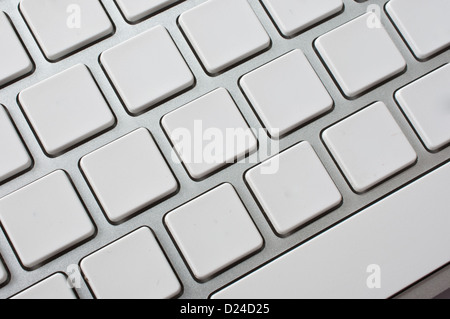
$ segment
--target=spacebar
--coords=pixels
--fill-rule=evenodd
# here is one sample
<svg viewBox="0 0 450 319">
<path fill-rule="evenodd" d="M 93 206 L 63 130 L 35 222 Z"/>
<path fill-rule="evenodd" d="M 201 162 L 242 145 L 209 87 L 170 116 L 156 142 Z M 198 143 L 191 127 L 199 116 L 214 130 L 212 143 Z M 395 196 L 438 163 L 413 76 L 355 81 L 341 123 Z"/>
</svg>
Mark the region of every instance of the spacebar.
<svg viewBox="0 0 450 319">
<path fill-rule="evenodd" d="M 450 262 L 450 162 L 342 222 L 216 293 L 211 297 L 215 299 L 225 298 L 230 299 L 255 298 L 273 299 L 282 298 L 389 298 L 439 268 Z"/>
</svg>

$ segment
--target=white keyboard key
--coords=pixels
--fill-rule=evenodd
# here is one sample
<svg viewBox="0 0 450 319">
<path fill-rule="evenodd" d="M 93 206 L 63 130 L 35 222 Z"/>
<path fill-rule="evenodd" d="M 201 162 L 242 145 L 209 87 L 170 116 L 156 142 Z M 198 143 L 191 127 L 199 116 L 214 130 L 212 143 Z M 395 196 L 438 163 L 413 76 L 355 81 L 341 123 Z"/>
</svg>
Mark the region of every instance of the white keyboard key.
<svg viewBox="0 0 450 319">
<path fill-rule="evenodd" d="M 178 183 L 171 171 L 148 130 L 141 128 L 83 157 L 80 162 L 80 166 L 85 176 L 101 205 L 109 221 L 113 223 L 119 223 L 157 202 L 175 193 L 178 189 Z"/>
<path fill-rule="evenodd" d="M 190 43 L 196 52 L 207 72 L 211 74 L 216 74 L 222 72 L 245 59 L 252 56 L 269 47 L 271 43 L 271 40 L 247 1 L 248 0 L 209 0 L 180 15 L 179 23 Z"/>
<path fill-rule="evenodd" d="M 287 236 L 304 224 L 338 206 L 342 201 L 342 196 L 311 146 L 308 142 L 302 142 L 250 170 L 246 173 L 245 178 L 252 192 L 263 209 L 276 233 L 281 236 Z"/>
<path fill-rule="evenodd" d="M 258 298 L 267 299 L 278 298 L 305 299 L 328 298 L 339 299 L 388 298 L 446 264 L 450 261 L 449 245 L 450 241 L 450 198 L 447 193 L 450 188 L 450 163 L 444 166 L 346 220 L 336 226 L 287 253 L 219 292 L 212 298 L 246 298 L 251 299 Z M 375 288 L 374 283 L 380 282 L 379 288 Z"/>
<path fill-rule="evenodd" d="M 1 287 L 8 281 L 9 275 L 5 267 L 2 262 L 2 260 L 0 257 L 0 287 Z"/>
<path fill-rule="evenodd" d="M 165 100 L 176 94 L 193 86 L 195 82 L 194 77 L 166 29 L 160 25 L 102 53 L 100 59 L 101 63 L 119 94 L 129 112 L 135 115 L 140 114 L 156 104 Z"/>
<path fill-rule="evenodd" d="M 70 180 L 64 171 L 58 170 L 1 199 L 0 200 L 0 221 L 23 266 L 27 269 L 37 268 L 59 254 L 92 237 L 96 231 L 94 226 Z"/>
<path fill-rule="evenodd" d="M 58 156 L 90 138 L 106 130 L 115 124 L 115 118 L 86 65 L 79 64 L 29 88 L 20 93 L 18 99 L 42 146 L 49 156 Z"/>
<path fill-rule="evenodd" d="M 135 23 L 147 17 L 182 0 L 116 0 L 116 2 L 123 14 L 127 21 L 131 23 Z"/>
<path fill-rule="evenodd" d="M 53 62 L 62 59 L 78 50 L 106 37 L 114 32 L 114 27 L 103 7 L 100 1 L 84 0 L 21 0 L 20 5 L 21 12 L 34 36 L 46 57 Z"/>
<path fill-rule="evenodd" d="M 81 261 L 80 265 L 87 282 L 96 298 L 101 299 L 164 299 L 173 298 L 181 293 L 182 288 L 178 279 L 151 230 L 147 227 L 143 227 L 99 250 Z"/>
<path fill-rule="evenodd" d="M 343 8 L 343 0 L 323 0 L 319 1 L 303 0 L 262 0 L 265 6 L 281 32 L 286 37 L 290 37 L 304 30 L 329 17 L 340 12 Z"/>
<path fill-rule="evenodd" d="M 401 129 L 392 116 L 384 103 L 378 102 L 325 130 L 322 136 L 328 148 L 352 187 L 357 192 L 364 192 L 415 163 L 417 159 L 417 155 Z"/>
<path fill-rule="evenodd" d="M 70 287 L 66 276 L 61 273 L 57 273 L 16 295 L 10 298 L 13 299 L 23 299 L 27 300 L 40 299 L 53 300 L 74 299 L 78 299 L 74 292 Z"/>
<path fill-rule="evenodd" d="M 332 109 L 334 102 L 330 96 L 302 51 L 295 50 L 283 56 L 242 77 L 240 84 L 250 102 L 272 138 L 280 138 L 309 121 Z"/>
<path fill-rule="evenodd" d="M 447 13 L 450 12 L 450 2 L 446 0 L 392 0 L 386 4 L 386 10 L 396 26 L 417 58 L 420 59 L 426 59 L 450 46 L 450 20 Z"/>
<path fill-rule="evenodd" d="M 450 111 L 449 107 L 450 95 L 450 63 L 410 84 L 396 92 L 395 96 L 398 102 L 427 148 L 431 151 L 438 151 L 450 143 Z"/>
<path fill-rule="evenodd" d="M 165 218 L 166 225 L 188 265 L 196 279 L 203 282 L 209 280 L 220 272 L 256 252 L 262 248 L 264 243 L 262 238 L 235 190 L 231 184 L 223 184 L 218 187 L 167 214 Z"/>
<path fill-rule="evenodd" d="M 219 88 L 192 102 L 164 116 L 162 120 L 162 125 L 191 177 L 196 180 L 202 179 L 227 165 L 235 162 L 256 151 L 257 147 L 257 140 L 227 90 L 223 88 Z"/>
<path fill-rule="evenodd" d="M 378 26 L 379 21 L 377 17 L 374 13 L 367 13 L 321 36 L 315 41 L 315 45 L 321 57 L 338 83 L 343 92 L 347 97 L 352 98 L 362 94 L 383 82 L 402 72 L 406 67 L 406 63 L 403 57 L 382 25 Z"/>
<path fill-rule="evenodd" d="M 32 163 L 33 163 L 31 158 L 10 118 L 8 113 L 4 107 L 0 104 L 0 154 L 1 152 L 0 161 L 0 183 L 5 181 L 13 177 L 31 167 Z"/>
<path fill-rule="evenodd" d="M 0 55 L 0 87 L 1 87 L 33 71 L 34 66 L 27 52 L 23 46 L 6 14 L 0 11 L 0 40 L 1 46 Z"/>
</svg>

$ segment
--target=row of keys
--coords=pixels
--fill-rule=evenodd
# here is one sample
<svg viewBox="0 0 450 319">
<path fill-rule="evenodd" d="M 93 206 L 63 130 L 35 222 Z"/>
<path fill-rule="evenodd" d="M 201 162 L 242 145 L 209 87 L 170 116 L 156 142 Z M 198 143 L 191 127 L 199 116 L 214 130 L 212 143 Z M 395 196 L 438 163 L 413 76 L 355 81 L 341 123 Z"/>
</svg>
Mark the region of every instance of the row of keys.
<svg viewBox="0 0 450 319">
<path fill-rule="evenodd" d="M 209 0 L 181 14 L 178 21 L 183 32 L 199 58 L 206 71 L 212 75 L 218 74 L 244 60 L 269 48 L 271 40 L 247 0 Z M 371 12 L 332 31 L 318 39 L 315 44 L 317 49 L 346 96 L 355 97 L 405 69 L 405 62 L 385 31 L 378 17 Z M 59 1 L 51 6 L 43 5 L 42 0 L 21 0 L 19 9 L 48 60 L 57 61 L 114 33 L 114 27 L 107 14 L 99 1 L 77 0 L 65 0 Z M 426 59 L 443 50 L 450 44 L 450 24 L 444 13 L 450 5 L 446 0 L 419 1 L 390 0 L 385 9 L 417 58 Z M 284 36 L 293 36 L 315 24 L 342 11 L 343 7 L 343 0 L 328 0 L 313 4 L 292 0 L 283 1 L 265 0 L 262 2 Z M 1 13 L 0 22 L 2 26 L 1 41 L 8 44 L 5 53 L 5 65 L 0 68 L 0 86 L 32 72 L 33 64 L 5 14 Z M 136 22 L 168 6 L 178 3 L 178 0 L 155 0 L 151 1 L 135 0 L 121 0 L 117 3 L 125 17 L 131 22 Z M 127 48 L 123 47 L 110 55 L 117 57 Z M 347 48 L 345 56 L 338 53 L 343 46 Z M 181 86 L 193 80 L 184 78 Z M 130 113 L 140 106 L 131 105 Z M 210 32 L 203 32 L 205 28 Z M 141 58 L 136 64 L 141 63 Z"/>
<path fill-rule="evenodd" d="M 18 95 L 18 100 L 42 147 L 48 156 L 56 156 L 113 127 L 116 121 L 114 116 L 87 67 L 83 65 L 77 65 L 23 91 Z M 227 90 L 220 88 L 164 116 L 161 121 L 162 126 L 189 174 L 195 180 L 204 179 L 230 163 L 256 151 L 257 140 Z M 240 78 L 240 85 L 262 123 L 273 138 L 280 138 L 306 123 L 331 110 L 333 106 L 332 99 L 302 52 L 295 50 Z M 447 129 L 448 114 L 445 110 L 445 101 L 448 97 L 448 90 L 441 84 L 449 81 L 450 67 L 446 65 L 423 77 L 396 92 L 395 96 L 400 106 L 429 151 L 439 151 L 450 143 L 450 134 Z M 380 149 L 375 143 L 367 144 L 364 139 L 350 140 L 348 131 L 352 130 L 359 137 L 371 124 L 375 136 L 368 135 L 373 141 L 378 140 L 382 148 L 394 141 L 383 137 L 381 127 L 394 120 L 380 119 L 380 123 L 368 120 L 371 115 L 365 117 L 355 115 L 325 132 L 324 140 L 356 192 L 364 192 L 388 177 L 413 163 L 415 158 L 411 151 L 406 152 L 405 163 L 399 154 L 394 157 L 400 162 L 389 168 L 384 166 L 385 172 L 374 173 L 372 165 L 360 166 L 361 158 L 345 159 L 347 147 L 343 146 L 333 136 L 339 136 L 342 129 L 347 139 L 346 143 L 367 149 L 368 159 L 379 158 Z M 3 106 L 0 111 L 2 149 L 5 155 L 0 160 L 0 182 L 6 181 L 31 167 L 33 162 L 6 110 Z M 238 133 L 238 144 L 231 150 L 220 148 L 220 142 L 226 147 L 226 141 L 217 141 L 216 153 L 213 161 L 193 158 L 198 150 L 196 129 L 206 131 L 213 128 L 224 136 L 230 128 Z M 158 27 L 150 31 L 168 38 L 166 29 Z M 206 149 L 211 141 L 202 138 L 201 150 Z M 180 128 L 188 133 L 179 144 Z M 371 181 L 364 177 L 364 171 L 370 172 Z M 401 153 L 397 145 L 390 145 Z M 59 105 L 64 100 L 64 111 Z M 127 214 L 119 213 L 121 219 Z"/>
<path fill-rule="evenodd" d="M 447 231 L 449 202 L 445 192 L 449 183 L 450 165 L 446 164 L 382 200 L 366 208 L 327 231 L 272 261 L 213 295 L 212 298 L 313 298 L 324 295 L 330 298 L 387 298 L 447 263 L 450 257 L 445 246 L 450 239 Z M 193 275 L 200 281 L 205 281 L 227 268 L 259 251 L 263 246 L 263 240 L 236 192 L 230 184 L 223 184 L 167 214 L 164 221 Z M 95 298 L 174 298 L 182 293 L 182 285 L 150 228 L 142 227 L 84 258 L 80 262 L 80 269 Z M 76 298 L 76 294 L 69 287 L 65 275 L 58 273 L 12 297 L 17 298 Z M 310 161 L 318 161 L 309 145 L 303 142 L 290 151 L 282 160 L 286 163 L 301 154 L 308 156 Z M 371 282 L 365 279 L 369 273 L 377 269 L 383 273 L 383 285 L 376 289 L 371 289 Z M 333 195 L 339 202 L 339 194 L 329 187 L 328 195 Z M 3 281 L 7 276 L 5 270 L 0 265 Z M 354 254 L 362 248 L 369 254 Z M 425 230 L 428 236 L 416 237 Z M 394 254 L 399 258 L 385 258 Z"/>
</svg>

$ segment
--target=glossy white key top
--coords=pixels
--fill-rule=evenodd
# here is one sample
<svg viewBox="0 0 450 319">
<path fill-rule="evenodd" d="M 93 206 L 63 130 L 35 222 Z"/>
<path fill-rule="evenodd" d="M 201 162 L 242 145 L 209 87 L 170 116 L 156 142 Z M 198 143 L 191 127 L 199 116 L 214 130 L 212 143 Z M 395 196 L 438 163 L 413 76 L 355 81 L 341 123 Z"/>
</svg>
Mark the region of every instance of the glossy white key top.
<svg viewBox="0 0 450 319">
<path fill-rule="evenodd" d="M 403 71 L 406 67 L 406 62 L 387 32 L 374 13 L 367 13 L 321 36 L 315 41 L 315 45 L 321 57 L 338 83 L 343 92 L 347 97 L 352 98 L 364 93 L 374 87 Z"/>
<path fill-rule="evenodd" d="M 18 294 L 10 298 L 13 299 L 23 299 L 27 300 L 40 299 L 54 300 L 73 299 L 78 299 L 74 292 L 70 287 L 66 276 L 61 273 L 57 273 L 46 279 L 40 282 Z"/>
<path fill-rule="evenodd" d="M 178 184 L 152 137 L 147 129 L 141 128 L 83 157 L 80 162 L 81 168 L 110 222 L 119 223 L 149 206 L 169 196 L 178 190 Z"/>
<path fill-rule="evenodd" d="M 383 102 L 378 102 L 345 119 L 324 131 L 322 136 L 325 143 L 352 187 L 357 192 L 364 192 L 375 186 L 381 182 L 415 163 L 417 159 L 417 154 Z"/>
<path fill-rule="evenodd" d="M 125 18 L 131 23 L 135 23 L 163 9 L 182 0 L 116 0 L 117 5 L 119 6 Z"/>
<path fill-rule="evenodd" d="M 219 88 L 192 102 L 164 116 L 161 122 L 177 153 L 181 159 L 191 177 L 197 180 L 204 178 L 227 165 L 243 158 L 257 150 L 257 140 L 227 90 L 223 88 Z"/>
<path fill-rule="evenodd" d="M 124 103 L 127 110 L 134 115 L 138 115 L 160 102 L 192 86 L 195 82 L 195 78 L 178 50 L 167 30 L 161 26 L 157 26 L 125 42 L 102 53 L 100 59 L 101 63 Z"/>
<path fill-rule="evenodd" d="M 10 118 L 8 113 L 4 107 L 0 104 L 0 154 L 1 152 L 0 161 L 0 183 L 20 173 L 29 168 L 32 164 L 32 160 L 29 154 L 17 132 Z"/>
<path fill-rule="evenodd" d="M 450 21 L 448 14 L 450 11 L 450 2 L 447 0 L 390 0 L 386 6 L 386 10 L 396 26 L 417 58 L 420 59 L 426 59 L 444 49 L 450 45 Z"/>
<path fill-rule="evenodd" d="M 47 58 L 52 61 L 56 61 L 65 57 L 113 33 L 114 27 L 104 9 L 100 1 L 84 0 L 21 0 L 20 5 L 20 10 L 39 45 Z"/>
<path fill-rule="evenodd" d="M 173 298 L 181 293 L 182 287 L 151 230 L 147 227 L 143 227 L 84 258 L 80 264 L 83 273 L 95 297 L 99 299 L 164 299 Z"/>
<path fill-rule="evenodd" d="M 341 203 L 342 196 L 311 146 L 308 142 L 302 142 L 248 171 L 245 176 L 246 181 L 265 213 L 277 234 L 281 236 L 287 236 L 307 222 L 331 210 Z"/>
<path fill-rule="evenodd" d="M 450 63 L 440 68 L 410 84 L 396 92 L 395 96 L 399 104 L 426 146 L 431 151 L 438 151 L 450 143 Z"/>
<path fill-rule="evenodd" d="M 219 73 L 249 57 L 269 47 L 271 40 L 247 1 L 248 0 L 209 0 L 180 15 L 179 23 L 186 36 L 196 52 L 206 70 L 211 74 L 215 74 Z"/>
<path fill-rule="evenodd" d="M 5 267 L 2 262 L 1 257 L 0 260 L 0 287 L 2 287 L 7 281 L 9 276 L 7 271 Z"/>
<path fill-rule="evenodd" d="M 192 272 L 199 281 L 207 281 L 225 269 L 262 248 L 263 240 L 242 202 L 231 184 L 223 184 L 218 187 L 167 214 L 165 218 L 166 225 Z"/>
<path fill-rule="evenodd" d="M 1 87 L 31 72 L 34 67 L 32 62 L 28 54 L 24 48 L 6 14 L 0 11 L 0 41 L 1 45 L 0 54 L 0 87 Z"/>
<path fill-rule="evenodd" d="M 295 50 L 242 77 L 240 81 L 241 86 L 250 102 L 272 138 L 279 139 L 305 123 L 332 109 L 334 102 L 302 51 Z"/>
<path fill-rule="evenodd" d="M 287 253 L 212 296 L 215 298 L 262 298 L 266 299 L 277 298 L 349 298 L 353 299 L 368 298 L 388 298 L 444 265 L 450 261 L 450 231 L 450 198 L 447 193 L 450 188 L 450 163 L 422 178 L 360 212 L 327 231 Z"/>
<path fill-rule="evenodd" d="M 0 199 L 0 221 L 23 266 L 27 269 L 34 269 L 61 253 L 90 238 L 95 234 L 95 228 L 76 192 L 65 172 L 58 170 L 30 184 L 7 196 Z"/>
<path fill-rule="evenodd" d="M 115 124 L 115 118 L 91 74 L 88 68 L 81 63 L 71 68 L 20 92 L 18 99 L 27 117 L 47 154 L 51 156 L 57 156 L 92 137 L 106 130 Z"/>
<path fill-rule="evenodd" d="M 339 12 L 343 9 L 343 0 L 323 0 L 319 1 L 309 0 L 262 0 L 265 6 L 283 35 L 287 37 L 290 37 L 327 18 Z"/>
</svg>

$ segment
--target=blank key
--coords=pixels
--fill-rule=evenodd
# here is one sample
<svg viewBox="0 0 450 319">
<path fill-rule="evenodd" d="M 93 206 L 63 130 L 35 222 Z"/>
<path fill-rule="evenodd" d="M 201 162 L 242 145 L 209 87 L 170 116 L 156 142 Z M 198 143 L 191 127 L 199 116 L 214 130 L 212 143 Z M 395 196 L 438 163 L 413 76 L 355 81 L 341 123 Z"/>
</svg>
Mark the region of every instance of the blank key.
<svg viewBox="0 0 450 319">
<path fill-rule="evenodd" d="M 63 252 L 92 237 L 95 233 L 95 227 L 92 222 L 69 179 L 65 172 L 58 170 L 1 199 L 0 200 L 0 221 L 23 266 L 27 269 L 33 269 L 38 267 Z"/>
<path fill-rule="evenodd" d="M 211 74 L 217 74 L 253 55 L 269 47 L 271 42 L 269 37 L 249 4 L 246 0 L 209 0 L 192 9 L 185 12 L 179 17 L 179 23 L 186 36 L 196 52 L 206 70 Z"/>
<path fill-rule="evenodd" d="M 65 57 L 84 47 L 85 47 L 113 33 L 114 28 L 100 1 L 84 0 L 21 0 L 20 5 L 20 10 L 39 45 L 47 58 L 52 61 L 56 61 Z"/>
<path fill-rule="evenodd" d="M 399 104 L 411 123 L 426 146 L 431 151 L 438 151 L 450 143 L 450 63 L 440 68 L 410 84 L 396 92 L 395 96 Z"/>
<path fill-rule="evenodd" d="M 182 0 L 116 0 L 117 5 L 119 6 L 122 12 L 125 17 L 130 23 L 134 23 L 159 11 L 171 5 L 181 1 Z"/>
<path fill-rule="evenodd" d="M 173 298 L 181 293 L 182 287 L 177 277 L 159 245 L 152 231 L 148 227 L 143 227 L 84 258 L 80 264 L 83 274 L 96 298 L 101 299 L 164 299 Z"/>
<path fill-rule="evenodd" d="M 308 142 L 302 142 L 248 171 L 245 176 L 246 181 L 265 213 L 277 234 L 281 236 L 286 236 L 309 221 L 329 211 L 341 203 L 342 196 L 311 146 Z"/>
<path fill-rule="evenodd" d="M 29 73 L 33 70 L 33 64 L 8 18 L 5 13 L 0 11 L 0 41 L 1 45 L 0 54 L 0 87 L 1 87 Z"/>
<path fill-rule="evenodd" d="M 295 50 L 283 56 L 242 77 L 240 81 L 241 86 L 256 112 L 269 132 L 270 136 L 276 139 L 283 137 L 305 123 L 332 109 L 334 102 L 302 51 Z"/>
<path fill-rule="evenodd" d="M 200 281 L 206 281 L 225 269 L 262 248 L 263 240 L 242 202 L 231 184 L 224 184 L 216 188 L 167 214 L 165 218 L 166 225 L 196 279 Z"/>
<path fill-rule="evenodd" d="M 66 276 L 61 273 L 57 273 L 48 278 L 47 278 L 42 281 L 10 298 L 13 299 L 23 299 L 28 300 L 39 299 L 37 300 L 45 299 L 49 300 L 78 299 L 74 292 L 69 286 L 69 282 Z"/>
<path fill-rule="evenodd" d="M 257 140 L 227 90 L 223 88 L 219 88 L 192 102 L 164 116 L 161 123 L 188 172 L 193 179 L 199 180 L 207 177 L 225 166 L 240 160 L 257 149 Z"/>
<path fill-rule="evenodd" d="M 178 183 L 172 173 L 148 130 L 141 128 L 83 157 L 80 162 L 81 168 L 110 222 L 119 223 L 157 202 L 176 192 L 178 188 Z"/>
<path fill-rule="evenodd" d="M 450 2 L 447 0 L 390 0 L 386 6 L 386 10 L 396 26 L 418 59 L 426 59 L 444 49 L 450 45 L 450 21 L 449 17 L 450 7 Z"/>
<path fill-rule="evenodd" d="M 12 122 L 6 109 L 0 104 L 0 179 L 0 183 L 11 178 L 29 168 L 32 164 L 32 160 Z"/>
<path fill-rule="evenodd" d="M 417 155 L 399 126 L 394 119 L 384 103 L 377 102 L 325 130 L 322 135 L 326 145 L 351 185 L 356 192 L 364 192 L 381 182 L 415 163 L 417 159 Z"/>
<path fill-rule="evenodd" d="M 343 0 L 323 0 L 319 1 L 303 0 L 263 0 L 263 2 L 282 34 L 287 37 L 290 37 L 323 20 L 341 11 L 343 7 Z"/>
<path fill-rule="evenodd" d="M 161 26 L 157 26 L 141 34 L 102 53 L 100 57 L 101 63 L 125 105 L 126 109 L 133 115 L 137 115 L 180 92 L 194 85 L 195 79 L 167 30 Z"/>
<path fill-rule="evenodd" d="M 115 118 L 86 65 L 79 64 L 71 68 L 20 92 L 18 99 L 42 146 L 49 156 L 58 156 L 79 144 L 106 130 L 115 124 Z"/>
<path fill-rule="evenodd" d="M 406 62 L 376 15 L 372 13 L 367 13 L 321 36 L 315 41 L 315 45 L 321 57 L 338 83 L 341 89 L 346 96 L 353 99 L 403 71 L 406 67 Z"/>
</svg>

